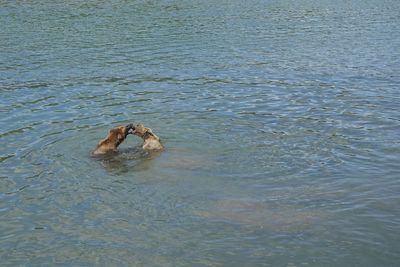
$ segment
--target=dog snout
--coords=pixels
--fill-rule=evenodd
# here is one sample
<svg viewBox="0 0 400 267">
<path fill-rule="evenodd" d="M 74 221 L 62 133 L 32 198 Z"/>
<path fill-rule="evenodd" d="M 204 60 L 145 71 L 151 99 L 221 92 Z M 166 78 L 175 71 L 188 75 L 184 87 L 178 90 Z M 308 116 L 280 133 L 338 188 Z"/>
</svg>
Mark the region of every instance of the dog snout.
<svg viewBox="0 0 400 267">
<path fill-rule="evenodd" d="M 126 129 L 128 134 L 133 134 L 133 133 L 135 129 L 135 127 L 133 123 L 126 125 Z"/>
</svg>

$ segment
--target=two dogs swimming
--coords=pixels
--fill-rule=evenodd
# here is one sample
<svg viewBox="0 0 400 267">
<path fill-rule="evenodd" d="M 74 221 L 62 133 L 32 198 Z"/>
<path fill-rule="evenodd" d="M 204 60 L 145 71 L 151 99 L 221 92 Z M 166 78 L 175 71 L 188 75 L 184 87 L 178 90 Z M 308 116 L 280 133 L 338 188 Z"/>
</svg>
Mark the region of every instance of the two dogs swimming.
<svg viewBox="0 0 400 267">
<path fill-rule="evenodd" d="M 148 151 L 158 151 L 163 149 L 163 146 L 161 145 L 160 138 L 156 135 L 153 132 L 150 128 L 145 127 L 141 124 L 133 125 L 135 124 L 129 124 L 125 126 L 121 126 L 110 129 L 108 135 L 98 143 L 95 149 L 92 153 L 94 155 L 101 155 L 105 154 L 118 152 L 118 146 L 126 139 L 129 134 L 133 134 L 142 138 L 144 142 L 142 146 L 143 150 Z"/>
</svg>

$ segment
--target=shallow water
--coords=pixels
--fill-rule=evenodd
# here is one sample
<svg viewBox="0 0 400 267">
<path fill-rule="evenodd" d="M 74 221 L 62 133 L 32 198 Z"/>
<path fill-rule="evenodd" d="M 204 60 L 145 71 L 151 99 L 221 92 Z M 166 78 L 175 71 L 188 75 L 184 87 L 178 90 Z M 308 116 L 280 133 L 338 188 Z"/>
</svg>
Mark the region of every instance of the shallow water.
<svg viewBox="0 0 400 267">
<path fill-rule="evenodd" d="M 400 142 L 400 101 L 398 92 L 400 83 L 400 1 L 341 1 L 212 1 L 44 1 L 0 1 L 0 257 L 2 266 L 400 266 Z M 158 154 L 144 155 L 131 150 L 142 142 L 131 135 L 122 146 L 123 153 L 114 158 L 96 159 L 90 157 L 90 152 L 111 127 L 141 121 L 161 137 L 166 150 Z"/>
</svg>

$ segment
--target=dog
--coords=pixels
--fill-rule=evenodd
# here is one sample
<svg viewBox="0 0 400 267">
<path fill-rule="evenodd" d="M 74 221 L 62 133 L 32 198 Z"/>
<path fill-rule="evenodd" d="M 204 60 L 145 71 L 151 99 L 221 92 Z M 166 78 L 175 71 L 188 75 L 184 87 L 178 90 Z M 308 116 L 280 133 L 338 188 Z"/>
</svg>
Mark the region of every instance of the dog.
<svg viewBox="0 0 400 267">
<path fill-rule="evenodd" d="M 106 138 L 102 139 L 97 145 L 95 149 L 92 153 L 94 155 L 99 155 L 118 152 L 117 147 L 124 141 L 128 135 L 129 134 L 133 134 L 135 127 L 133 124 L 127 124 L 129 125 L 116 127 L 111 129 L 108 134 Z"/>
<path fill-rule="evenodd" d="M 160 138 L 156 135 L 154 134 L 150 128 L 145 127 L 141 124 L 136 124 L 138 125 L 133 126 L 132 131 L 133 134 L 140 137 L 144 140 L 144 142 L 142 146 L 142 149 L 146 151 L 158 151 L 163 150 L 163 146 L 161 145 Z"/>
</svg>

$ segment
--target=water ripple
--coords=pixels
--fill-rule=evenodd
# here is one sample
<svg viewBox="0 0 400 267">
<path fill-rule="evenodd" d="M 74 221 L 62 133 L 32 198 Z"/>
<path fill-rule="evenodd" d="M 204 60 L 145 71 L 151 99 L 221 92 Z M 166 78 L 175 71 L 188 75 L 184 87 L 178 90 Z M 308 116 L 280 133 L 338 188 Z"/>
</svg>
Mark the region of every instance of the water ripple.
<svg viewBox="0 0 400 267">
<path fill-rule="evenodd" d="M 399 202 L 399 99 L 397 90 L 399 83 L 399 4 L 395 1 L 286 1 L 213 1 L 209 2 L 131 1 L 109 1 L 40 2 L 5 2 L 0 4 L 0 22 L 3 26 L 0 41 L 0 167 L 0 257 L 5 266 L 25 265 L 40 266 L 44 264 L 116 266 L 126 265 L 167 266 L 262 266 L 267 262 L 272 265 L 396 266 L 398 262 Z M 140 151 L 141 139 L 131 135 L 121 146 L 121 153 L 114 158 L 93 159 L 90 153 L 111 127 L 141 121 L 161 137 L 166 150 L 156 155 Z"/>
</svg>

